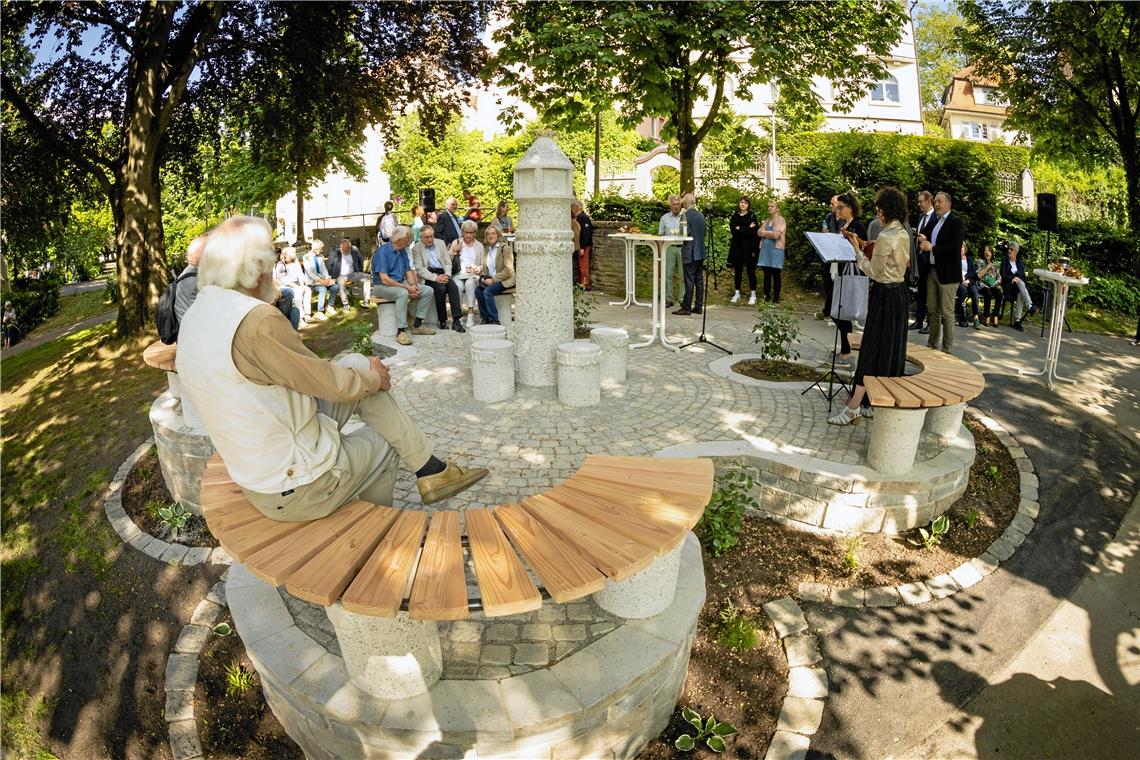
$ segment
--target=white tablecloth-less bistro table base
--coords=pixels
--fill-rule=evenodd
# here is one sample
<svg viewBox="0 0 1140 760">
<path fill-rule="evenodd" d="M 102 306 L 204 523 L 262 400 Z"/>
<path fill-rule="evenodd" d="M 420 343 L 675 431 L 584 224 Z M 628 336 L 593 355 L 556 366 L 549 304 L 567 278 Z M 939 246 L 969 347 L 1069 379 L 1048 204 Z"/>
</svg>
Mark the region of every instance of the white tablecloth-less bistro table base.
<svg viewBox="0 0 1140 760">
<path fill-rule="evenodd" d="M 1069 288 L 1083 286 L 1089 283 L 1088 278 L 1074 278 L 1046 269 L 1035 269 L 1034 274 L 1049 284 L 1053 292 L 1048 338 L 1043 369 L 1038 371 L 1020 371 L 1022 375 L 1044 376 L 1048 387 L 1052 389 L 1056 380 L 1072 383 L 1077 381 L 1058 375 L 1057 370 Z"/>
<path fill-rule="evenodd" d="M 636 247 L 638 241 L 631 239 L 630 233 L 616 233 L 610 237 L 621 239 L 624 245 L 625 267 L 625 300 L 609 302 L 609 305 L 621 305 L 627 310 L 631 305 L 636 306 L 652 307 L 652 304 L 642 303 L 636 299 Z"/>
<path fill-rule="evenodd" d="M 674 351 L 679 351 L 680 344 L 667 340 L 665 326 L 667 309 L 665 305 L 666 299 L 665 266 L 664 251 L 669 244 L 678 244 L 692 240 L 689 236 L 671 235 L 666 236 L 635 233 L 618 233 L 621 238 L 629 240 L 632 245 L 639 243 L 652 245 L 653 253 L 652 332 L 648 341 L 636 344 L 630 344 L 630 348 L 638 348 L 650 346 L 659 340 L 661 345 Z"/>
</svg>

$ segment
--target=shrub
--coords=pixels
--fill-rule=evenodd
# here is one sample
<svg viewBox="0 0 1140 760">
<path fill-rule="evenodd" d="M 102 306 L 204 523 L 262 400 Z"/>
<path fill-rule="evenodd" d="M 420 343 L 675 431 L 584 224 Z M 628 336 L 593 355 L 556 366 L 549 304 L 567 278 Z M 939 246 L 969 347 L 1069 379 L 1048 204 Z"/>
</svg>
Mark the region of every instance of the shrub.
<svg viewBox="0 0 1140 760">
<path fill-rule="evenodd" d="M 19 278 L 13 279 L 13 289 L 4 295 L 4 301 L 12 301 L 21 329 L 27 332 L 57 313 L 60 305 L 60 294 L 61 278 L 55 272 L 42 275 L 39 279 Z"/>
<path fill-rule="evenodd" d="M 747 508 L 758 508 L 758 504 L 751 491 L 755 483 L 748 470 L 738 462 L 733 465 L 717 479 L 717 488 L 696 527 L 696 531 L 706 549 L 716 556 L 724 554 L 737 543 L 742 524 L 742 515 Z"/>
<path fill-rule="evenodd" d="M 757 334 L 754 340 L 760 347 L 761 358 L 767 360 L 795 361 L 800 354 L 790 346 L 797 340 L 799 333 L 799 324 L 797 318 L 789 312 L 769 302 L 762 301 L 757 304 L 758 320 L 752 331 Z"/>
<path fill-rule="evenodd" d="M 575 283 L 573 290 L 573 309 L 574 331 L 575 337 L 588 337 L 590 319 L 597 302 L 597 296 L 592 292 L 586 290 L 580 283 Z"/>
</svg>

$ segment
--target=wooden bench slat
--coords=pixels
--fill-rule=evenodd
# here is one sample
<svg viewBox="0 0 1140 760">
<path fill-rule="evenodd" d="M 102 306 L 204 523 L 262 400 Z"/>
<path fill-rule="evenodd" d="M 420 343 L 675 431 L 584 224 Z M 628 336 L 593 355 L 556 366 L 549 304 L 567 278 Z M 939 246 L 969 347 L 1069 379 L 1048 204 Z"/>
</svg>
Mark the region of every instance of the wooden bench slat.
<svg viewBox="0 0 1140 760">
<path fill-rule="evenodd" d="M 562 506 L 540 495 L 524 498 L 521 503 L 524 508 L 567 541 L 575 545 L 595 566 L 609 577 L 617 581 L 627 578 L 648 566 L 656 556 L 655 551 L 624 536 L 605 525 L 597 523 L 588 523 Z"/>
<path fill-rule="evenodd" d="M 464 517 L 477 581 L 480 591 L 484 613 L 489 617 L 517 614 L 537 609 L 541 606 L 542 598 L 489 509 L 465 510 Z"/>
<path fill-rule="evenodd" d="M 575 546 L 566 543 L 532 515 L 517 504 L 497 506 L 492 512 L 509 537 L 512 544 L 522 555 L 541 580 L 546 590 L 556 602 L 567 603 L 604 589 L 605 577 L 578 553 Z"/>
<path fill-rule="evenodd" d="M 661 555 L 670 551 L 683 536 L 685 532 L 677 527 L 657 522 L 648 518 L 631 504 L 574 490 L 566 485 L 546 490 L 544 496 L 579 514 L 586 520 L 603 524 L 628 538 L 644 545 Z"/>
<path fill-rule="evenodd" d="M 704 479 L 694 476 L 672 476 L 667 473 L 637 473 L 626 470 L 599 466 L 591 466 L 583 465 L 573 477 L 577 478 L 582 477 L 642 488 L 665 488 L 677 493 L 698 496 L 708 489 L 707 475 Z"/>
<path fill-rule="evenodd" d="M 273 586 L 283 585 L 291 573 L 299 569 L 311 558 L 346 532 L 350 530 L 371 507 L 363 501 L 357 501 L 342 506 L 325 518 L 308 523 L 306 530 L 293 532 L 249 555 L 244 561 L 252 573 Z"/>
<path fill-rule="evenodd" d="M 926 377 L 930 379 L 940 381 L 945 386 L 956 390 L 960 389 L 964 394 L 971 393 L 978 394 L 984 389 L 984 383 L 967 377 L 963 377 L 959 375 L 934 371 L 929 371 L 913 377 L 918 378 Z"/>
<path fill-rule="evenodd" d="M 345 592 L 341 600 L 345 609 L 362 614 L 394 618 L 403 600 L 414 565 L 419 552 L 428 518 L 428 513 L 415 510 L 402 510 L 394 524 Z"/>
<path fill-rule="evenodd" d="M 433 513 L 409 600 L 409 615 L 415 619 L 438 620 L 460 620 L 468 617 L 467 592 L 458 512 L 452 511 L 441 511 Z"/>
<path fill-rule="evenodd" d="M 892 377 L 892 382 L 908 390 L 920 399 L 923 408 L 934 408 L 946 405 L 945 395 L 924 383 L 920 378 Z"/>
<path fill-rule="evenodd" d="M 887 378 L 879 377 L 884 389 L 892 395 L 895 399 L 895 406 L 899 408 L 910 409 L 922 408 L 922 403 L 918 396 L 910 392 L 907 388 L 896 382 L 896 378 Z"/>
<path fill-rule="evenodd" d="M 667 491 L 663 489 L 640 489 L 609 482 L 574 476 L 563 483 L 564 487 L 589 495 L 618 500 L 637 509 L 648 518 L 663 525 L 690 530 L 699 520 L 712 494 L 713 484 L 710 479 L 707 497 L 701 497 Z"/>
<path fill-rule="evenodd" d="M 919 381 L 927 387 L 942 395 L 946 405 L 959 403 L 964 400 L 964 395 L 961 391 L 960 387 L 953 387 L 955 384 L 924 374 L 925 375 L 908 378 L 914 381 Z"/>
<path fill-rule="evenodd" d="M 177 344 L 165 345 L 160 340 L 147 347 L 144 351 L 142 356 L 144 363 L 154 368 L 169 372 L 176 372 L 176 356 Z"/>
<path fill-rule="evenodd" d="M 329 606 L 337 601 L 399 516 L 400 510 L 386 506 L 369 505 L 369 509 L 351 530 L 343 534 L 311 559 L 287 579 L 285 586 L 290 594 L 315 604 Z"/>
<path fill-rule="evenodd" d="M 705 476 L 712 472 L 712 461 L 707 458 L 652 458 L 621 456 L 597 455 L 588 455 L 584 461 L 583 466 L 596 465 L 624 469 L 639 473 L 650 472 L 659 472 L 672 475 L 680 475 Z"/>
<path fill-rule="evenodd" d="M 897 405 L 895 398 L 885 387 L 879 377 L 868 376 L 864 378 L 864 385 L 869 401 L 873 407 L 888 408 L 893 408 Z"/>
<path fill-rule="evenodd" d="M 301 522 L 283 522 L 270 520 L 266 518 L 262 521 L 255 521 L 229 529 L 223 535 L 214 535 L 234 560 L 244 562 L 252 554 L 260 549 L 304 528 L 308 524 Z"/>
</svg>

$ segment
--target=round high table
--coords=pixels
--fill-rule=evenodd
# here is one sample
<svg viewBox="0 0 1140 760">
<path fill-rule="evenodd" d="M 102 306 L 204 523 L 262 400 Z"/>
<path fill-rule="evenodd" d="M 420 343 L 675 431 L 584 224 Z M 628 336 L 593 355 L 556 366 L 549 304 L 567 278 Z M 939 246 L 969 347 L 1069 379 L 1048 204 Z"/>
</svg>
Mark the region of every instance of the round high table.
<svg viewBox="0 0 1140 760">
<path fill-rule="evenodd" d="M 609 305 L 622 305 L 626 310 L 631 306 L 651 307 L 653 305 L 643 303 L 636 299 L 636 249 L 638 241 L 632 238 L 633 233 L 614 233 L 610 237 L 622 240 L 624 247 L 625 269 L 625 294 L 623 300 L 609 302 Z"/>
<path fill-rule="evenodd" d="M 653 249 L 652 332 L 648 341 L 636 344 L 630 344 L 630 348 L 638 348 L 650 346 L 659 341 L 661 345 L 674 351 L 679 351 L 680 344 L 669 341 L 666 336 L 665 327 L 666 314 L 665 249 L 668 245 L 691 241 L 693 237 L 677 235 L 655 235 L 639 233 L 619 233 L 612 236 L 626 240 L 627 250 L 627 296 L 630 292 L 630 273 L 635 271 L 631 265 L 628 252 L 638 244 L 650 245 Z"/>
<path fill-rule="evenodd" d="M 1049 284 L 1052 290 L 1052 306 L 1046 352 L 1043 369 L 1038 371 L 1019 371 L 1020 375 L 1044 376 L 1048 387 L 1052 389 L 1056 381 L 1075 383 L 1073 379 L 1063 377 L 1056 373 L 1067 304 L 1067 298 L 1070 287 L 1079 287 L 1089 284 L 1088 278 L 1074 278 L 1046 269 L 1035 269 L 1034 274 Z"/>
</svg>

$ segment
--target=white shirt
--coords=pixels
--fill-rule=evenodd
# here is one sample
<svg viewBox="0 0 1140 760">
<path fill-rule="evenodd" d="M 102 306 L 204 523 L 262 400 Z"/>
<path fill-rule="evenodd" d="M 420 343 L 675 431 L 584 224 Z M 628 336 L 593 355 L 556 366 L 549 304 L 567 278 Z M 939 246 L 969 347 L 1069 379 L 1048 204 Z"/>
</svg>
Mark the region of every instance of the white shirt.
<svg viewBox="0 0 1140 760">
<path fill-rule="evenodd" d="M 474 267 L 476 263 L 475 245 L 467 246 L 461 243 L 460 252 L 460 271 L 466 271 L 467 266 Z"/>
<path fill-rule="evenodd" d="M 499 248 L 499 244 L 496 244 L 486 251 L 486 256 L 488 276 L 492 278 L 494 277 L 496 272 L 495 261 Z"/>
</svg>

